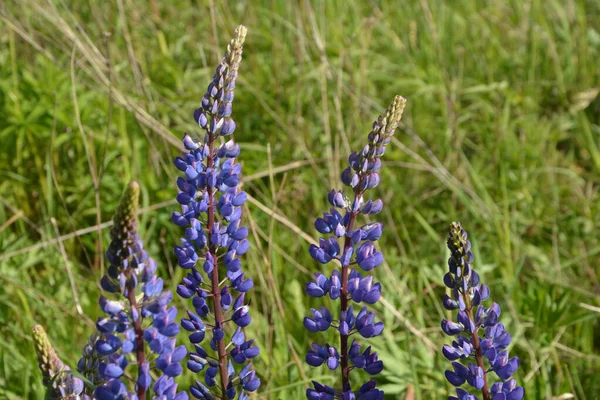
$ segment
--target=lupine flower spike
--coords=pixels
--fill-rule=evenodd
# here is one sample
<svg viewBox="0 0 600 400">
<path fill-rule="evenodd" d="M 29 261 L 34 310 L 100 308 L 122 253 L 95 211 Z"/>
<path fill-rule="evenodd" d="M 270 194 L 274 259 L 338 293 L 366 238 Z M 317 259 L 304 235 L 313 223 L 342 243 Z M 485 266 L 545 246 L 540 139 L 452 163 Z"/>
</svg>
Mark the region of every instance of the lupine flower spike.
<svg viewBox="0 0 600 400">
<path fill-rule="evenodd" d="M 177 200 L 181 206 L 181 212 L 174 212 L 172 218 L 174 223 L 186 231 L 175 251 L 179 266 L 188 272 L 177 289 L 177 293 L 183 298 L 192 300 L 193 310 L 188 311 L 188 317 L 181 320 L 181 325 L 188 333 L 194 351 L 190 353 L 187 366 L 194 373 L 204 372 L 203 382 L 197 380 L 189 391 L 195 398 L 204 399 L 248 399 L 247 392 L 255 391 L 261 383 L 249 361 L 259 354 L 259 349 L 242 331 L 251 321 L 249 309 L 245 302 L 245 295 L 253 287 L 253 281 L 244 275 L 239 257 L 248 251 L 247 228 L 240 225 L 246 194 L 239 189 L 241 166 L 234 161 L 241 149 L 231 138 L 236 126 L 231 116 L 235 85 L 247 28 L 239 25 L 234 35 L 194 116 L 195 121 L 206 134 L 199 142 L 187 133 L 182 140 L 187 152 L 175 160 L 175 165 L 184 175 L 177 180 L 178 191 Z M 208 334 L 210 343 L 202 344 Z M 241 366 L 236 372 L 235 364 Z"/>
<path fill-rule="evenodd" d="M 145 399 L 150 389 L 154 399 L 170 399 L 183 400 L 189 398 L 185 392 L 178 393 L 173 378 L 181 374 L 180 361 L 184 359 L 187 352 L 185 346 L 175 347 L 175 337 L 180 330 L 176 320 L 177 308 L 168 306 L 172 298 L 171 292 L 163 289 L 163 280 L 156 275 L 156 264 L 145 251 L 137 229 L 137 217 L 140 188 L 135 181 L 127 186 L 113 219 L 114 224 L 110 232 L 111 240 L 106 255 L 110 263 L 107 273 L 101 280 L 101 285 L 108 297 L 101 296 L 99 303 L 106 316 L 97 320 L 97 331 L 90 339 L 78 364 L 78 370 L 96 386 L 93 393 L 97 400 Z M 135 372 L 126 370 L 131 354 L 136 365 Z M 159 377 L 154 384 L 150 372 L 152 368 Z"/>
<path fill-rule="evenodd" d="M 351 188 L 352 194 L 350 199 L 343 190 L 329 192 L 328 200 L 333 208 L 315 221 L 317 231 L 326 236 L 319 239 L 319 245 L 310 245 L 310 254 L 318 263 L 327 264 L 334 260 L 340 268 L 334 270 L 329 277 L 317 272 L 314 281 L 307 284 L 306 291 L 312 298 L 328 296 L 333 300 L 340 300 L 339 312 L 335 319 L 331 312 L 325 307 L 311 310 L 311 316 L 304 319 L 304 326 L 312 333 L 325 331 L 332 327 L 340 333 L 340 349 L 328 344 L 322 345 L 314 343 L 306 358 L 307 364 L 316 367 L 326 364 L 330 370 L 341 369 L 341 388 L 335 389 L 313 381 L 314 388 L 307 389 L 306 395 L 309 400 L 355 399 L 364 400 L 382 400 L 384 392 L 376 388 L 375 380 L 371 380 L 356 389 L 351 386 L 350 372 L 355 369 L 362 369 L 370 375 L 379 374 L 383 368 L 383 362 L 378 359 L 378 354 L 369 347 L 364 350 L 356 339 L 349 343 L 350 336 L 356 334 L 365 338 L 379 336 L 383 330 L 383 322 L 375 322 L 375 314 L 363 305 L 355 315 L 353 304 L 375 304 L 381 296 L 381 284 L 373 282 L 373 277 L 369 275 L 364 276 L 354 265 L 367 272 L 383 263 L 383 254 L 377 251 L 373 243 L 381 237 L 383 225 L 375 221 L 356 228 L 358 215 L 371 215 L 379 213 L 383 208 L 382 200 L 365 199 L 365 193 L 378 185 L 380 178 L 381 158 L 399 123 L 406 103 L 404 98 L 397 96 L 384 114 L 378 118 L 368 136 L 368 142 L 362 150 L 349 155 L 349 165 L 340 176 L 343 184 Z"/>
<path fill-rule="evenodd" d="M 82 380 L 72 375 L 68 366 L 63 363 L 52 346 L 42 326 L 38 325 L 33 327 L 32 336 L 35 348 L 37 354 L 39 367 L 42 373 L 44 385 L 48 388 L 50 399 L 80 399 L 83 392 L 84 386 Z"/>
<path fill-rule="evenodd" d="M 480 283 L 480 276 L 472 269 L 473 255 L 466 232 L 458 222 L 453 222 L 447 243 L 451 253 L 448 263 L 449 271 L 444 277 L 444 283 L 451 291 L 451 296 L 445 295 L 442 300 L 443 306 L 449 310 L 458 310 L 457 321 L 442 320 L 442 330 L 448 335 L 456 337 L 451 345 L 445 345 L 442 350 L 443 355 L 452 363 L 452 370 L 447 370 L 445 374 L 448 381 L 457 388 L 455 397 L 451 396 L 448 400 L 478 400 L 476 396 L 461 387 L 466 383 L 472 388 L 481 393 L 483 400 L 521 400 L 524 396 L 524 389 L 516 384 L 515 380 L 511 378 L 520 364 L 517 357 L 510 358 L 506 349 L 511 340 L 511 335 L 505 331 L 503 323 L 499 323 L 500 307 L 496 302 L 487 307 L 481 304 L 490 297 L 489 287 Z M 489 386 L 488 379 L 492 371 L 501 381 Z"/>
</svg>

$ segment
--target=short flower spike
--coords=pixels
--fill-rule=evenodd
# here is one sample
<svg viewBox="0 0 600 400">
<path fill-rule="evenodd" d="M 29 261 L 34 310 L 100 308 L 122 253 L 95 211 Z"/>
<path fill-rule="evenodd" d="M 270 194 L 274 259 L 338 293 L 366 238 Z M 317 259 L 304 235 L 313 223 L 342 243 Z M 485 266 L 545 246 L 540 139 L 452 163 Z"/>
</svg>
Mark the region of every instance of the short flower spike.
<svg viewBox="0 0 600 400">
<path fill-rule="evenodd" d="M 371 305 L 377 302 L 381 295 L 381 285 L 373 281 L 373 276 L 365 274 L 383 263 L 383 255 L 373 244 L 382 235 L 383 225 L 376 221 L 357 227 L 357 219 L 360 215 L 377 214 L 382 210 L 382 200 L 365 199 L 365 193 L 379 184 L 380 178 L 381 159 L 400 121 L 406 102 L 404 98 L 396 96 L 384 115 L 375 120 L 367 142 L 361 151 L 352 153 L 349 157 L 349 166 L 342 172 L 341 179 L 343 184 L 350 187 L 351 198 L 342 190 L 332 190 L 327 197 L 332 209 L 315 220 L 315 229 L 323 235 L 318 245 L 311 245 L 308 252 L 319 264 L 327 264 L 334 261 L 341 267 L 332 271 L 331 275 L 315 274 L 315 280 L 306 284 L 306 292 L 309 296 L 318 298 L 328 296 L 333 300 L 340 300 L 339 313 L 335 316 L 325 307 L 311 310 L 312 316 L 304 319 L 304 327 L 312 333 L 322 332 L 332 328 L 340 333 L 340 349 L 328 344 L 324 346 L 314 343 L 306 356 L 307 363 L 315 368 L 325 364 L 330 370 L 341 369 L 341 388 L 333 388 L 313 381 L 314 388 L 307 389 L 306 395 L 309 400 L 326 399 L 341 399 L 382 400 L 384 392 L 376 387 L 375 381 L 371 380 L 359 387 L 353 387 L 350 378 L 350 371 L 357 369 L 362 370 L 369 375 L 375 375 L 383 371 L 383 362 L 378 359 L 378 354 L 369 347 L 363 349 L 356 339 L 349 344 L 350 335 L 355 335 L 369 338 L 381 335 L 384 323 L 375 321 L 375 314 L 359 303 Z M 355 314 L 353 303 L 359 311 Z"/>
<path fill-rule="evenodd" d="M 154 389 L 163 387 L 165 381 L 170 381 L 169 390 L 175 395 L 177 387 L 170 379 L 181 374 L 182 370 L 180 363 L 187 353 L 185 346 L 176 347 L 175 338 L 179 331 L 179 326 L 176 321 L 177 309 L 173 306 L 169 307 L 173 293 L 163 289 L 163 280 L 156 275 L 156 264 L 144 249 L 137 228 L 137 215 L 139 207 L 140 188 L 138 182 L 131 182 L 126 188 L 113 218 L 114 224 L 110 232 L 111 242 L 105 255 L 110 263 L 106 275 L 101 278 L 101 285 L 107 295 L 99 297 L 99 305 L 106 316 L 97 320 L 97 332 L 92 335 L 78 364 L 78 369 L 95 387 L 92 394 L 98 399 L 119 399 L 123 397 L 145 400 L 154 380 L 153 375 L 158 377 Z M 133 355 L 137 367 L 135 375 L 127 371 L 129 354 Z M 187 398 L 186 393 L 179 393 L 177 399 Z M 133 375 L 133 383 L 128 377 Z M 156 373 L 150 374 L 151 368 Z"/>
<path fill-rule="evenodd" d="M 449 400 L 478 399 L 462 387 L 466 382 L 472 389 L 482 393 L 483 400 L 520 400 L 524 398 L 524 388 L 516 386 L 516 381 L 511 378 L 519 366 L 519 357 L 509 358 L 507 349 L 512 337 L 505 330 L 503 324 L 499 322 L 500 308 L 496 302 L 487 307 L 481 304 L 490 297 L 489 288 L 480 282 L 480 277 L 472 267 L 473 255 L 467 233 L 457 221 L 451 225 L 447 244 L 451 254 L 448 263 L 449 271 L 444 277 L 444 283 L 451 291 L 451 296 L 444 295 L 441 302 L 446 309 L 458 311 L 456 321 L 443 320 L 441 326 L 445 334 L 456 337 L 451 345 L 445 345 L 442 349 L 442 353 L 452 364 L 452 369 L 445 372 L 447 380 L 456 387 L 456 397 L 450 396 Z M 493 384 L 490 391 L 488 380 L 490 372 L 494 372 L 502 381 Z"/>
</svg>

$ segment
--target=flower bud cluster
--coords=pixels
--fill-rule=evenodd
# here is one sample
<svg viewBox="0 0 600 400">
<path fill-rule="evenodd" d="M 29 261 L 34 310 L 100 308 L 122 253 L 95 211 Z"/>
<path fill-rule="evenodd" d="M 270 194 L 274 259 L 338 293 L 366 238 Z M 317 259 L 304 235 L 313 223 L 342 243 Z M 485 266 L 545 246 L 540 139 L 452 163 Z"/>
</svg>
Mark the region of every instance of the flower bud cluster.
<svg viewBox="0 0 600 400">
<path fill-rule="evenodd" d="M 181 325 L 187 332 L 194 349 L 189 355 L 187 366 L 194 373 L 203 372 L 204 380 L 195 382 L 189 392 L 198 399 L 234 399 L 247 399 L 247 393 L 257 390 L 261 382 L 249 362 L 260 353 L 253 339 L 247 339 L 242 329 L 251 323 L 251 318 L 245 296 L 253 286 L 253 281 L 243 272 L 240 257 L 249 250 L 248 229 L 241 225 L 242 209 L 247 197 L 239 188 L 241 168 L 235 161 L 240 152 L 239 146 L 230 138 L 237 126 L 231 116 L 234 91 L 247 28 L 239 26 L 198 108 L 194 114 L 194 119 L 205 132 L 204 139 L 199 143 L 186 133 L 182 142 L 187 152 L 175 160 L 175 165 L 184 175 L 177 180 L 178 191 L 177 200 L 181 206 L 181 212 L 173 212 L 172 222 L 186 230 L 180 244 L 174 249 L 180 267 L 188 271 L 176 291 L 183 299 L 191 299 L 193 309 L 187 311 L 187 318 L 181 319 Z M 224 271 L 226 280 L 219 276 Z M 241 365 L 237 373 L 235 365 Z"/>
<path fill-rule="evenodd" d="M 505 329 L 503 324 L 499 323 L 500 307 L 496 302 L 487 307 L 481 304 L 490 297 L 489 288 L 480 282 L 480 276 L 472 269 L 473 255 L 466 232 L 458 222 L 453 222 L 447 243 L 451 253 L 448 263 L 449 270 L 444 277 L 444 283 L 451 291 L 451 296 L 443 295 L 442 304 L 447 310 L 458 310 L 456 321 L 443 320 L 441 325 L 445 334 L 456 337 L 451 345 L 445 345 L 442 350 L 443 355 L 452 363 L 452 370 L 446 370 L 446 379 L 457 388 L 457 396 L 449 399 L 468 400 L 478 399 L 473 395 L 459 387 L 466 383 L 476 390 L 481 392 L 484 399 L 505 400 L 521 400 L 524 396 L 524 388 L 516 386 L 516 380 L 510 379 L 520 365 L 518 357 L 510 357 L 506 348 L 510 345 L 511 336 Z M 502 381 L 492 384 L 491 391 L 488 387 L 487 377 L 490 372 L 494 372 Z"/>
<path fill-rule="evenodd" d="M 49 399 L 70 399 L 74 400 L 83 399 L 90 399 L 83 394 L 84 385 L 82 380 L 72 375 L 68 366 L 63 363 L 52 346 L 42 326 L 36 324 L 32 331 L 32 336 L 38 360 L 38 364 L 43 376 L 44 385 L 48 388 Z"/>
<path fill-rule="evenodd" d="M 380 222 L 369 223 L 355 228 L 356 218 L 360 215 L 376 215 L 382 210 L 383 205 L 381 199 L 364 201 L 364 192 L 379 185 L 380 178 L 381 158 L 400 120 L 406 100 L 397 96 L 385 114 L 379 117 L 368 137 L 368 143 L 360 152 L 350 154 L 349 165 L 342 173 L 342 182 L 353 190 L 353 199 L 349 199 L 344 191 L 331 191 L 327 197 L 332 209 L 314 222 L 316 230 L 324 236 L 319 239 L 318 245 L 312 244 L 308 250 L 313 259 L 322 264 L 327 264 L 334 261 L 341 266 L 328 276 L 315 272 L 315 280 L 305 285 L 308 296 L 319 298 L 328 296 L 332 300 L 340 300 L 340 311 L 336 319 L 326 307 L 311 310 L 311 316 L 304 318 L 304 327 L 312 333 L 323 332 L 331 328 L 340 333 L 340 349 L 328 343 L 324 345 L 313 343 L 312 348 L 307 354 L 306 361 L 310 366 L 318 367 L 324 364 L 331 370 L 342 369 L 341 389 L 336 389 L 313 381 L 314 389 L 308 389 L 306 395 L 309 400 L 341 399 L 382 400 L 384 392 L 377 389 L 375 381 L 371 380 L 354 391 L 349 378 L 350 371 L 357 369 L 365 371 L 368 375 L 375 375 L 383 371 L 383 363 L 370 346 L 363 350 L 356 339 L 349 345 L 349 336 L 356 334 L 366 339 L 381 335 L 384 327 L 382 322 L 377 322 L 375 314 L 365 306 L 359 307 L 356 314 L 351 303 L 375 304 L 381 296 L 381 284 L 374 282 L 372 275 L 363 276 L 359 269 L 367 273 L 383 263 L 383 255 L 373 244 L 381 237 L 383 226 Z"/>
</svg>

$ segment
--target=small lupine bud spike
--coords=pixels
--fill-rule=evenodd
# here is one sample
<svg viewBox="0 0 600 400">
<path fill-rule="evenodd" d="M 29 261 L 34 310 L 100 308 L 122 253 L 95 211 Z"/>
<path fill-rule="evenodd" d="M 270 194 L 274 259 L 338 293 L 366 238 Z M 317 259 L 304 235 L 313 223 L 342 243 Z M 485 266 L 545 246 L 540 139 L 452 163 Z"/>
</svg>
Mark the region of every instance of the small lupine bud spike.
<svg viewBox="0 0 600 400">
<path fill-rule="evenodd" d="M 112 221 L 114 224 L 111 230 L 111 237 L 113 240 L 122 238 L 122 235 L 131 232 L 137 228 L 137 216 L 139 205 L 140 188 L 138 182 L 132 181 L 128 185 L 123 194 Z"/>
<path fill-rule="evenodd" d="M 442 297 L 443 306 L 449 310 L 459 309 L 456 321 L 443 320 L 441 326 L 445 334 L 456 337 L 451 345 L 445 345 L 442 349 L 442 353 L 452 364 L 453 369 L 445 372 L 447 380 L 456 387 L 462 386 L 465 382 L 482 394 L 483 400 L 501 399 L 521 400 L 524 396 L 523 388 L 517 386 L 513 379 L 505 386 L 501 383 L 495 383 L 490 387 L 488 380 L 492 371 L 503 381 L 507 381 L 515 372 L 520 364 L 517 357 L 510 358 L 505 348 L 510 344 L 510 335 L 505 332 L 503 324 L 499 323 L 500 307 L 496 302 L 487 308 L 480 304 L 489 298 L 489 289 L 480 282 L 480 276 L 472 269 L 473 255 L 467 233 L 458 222 L 453 222 L 450 227 L 447 245 L 451 253 L 448 262 L 449 271 L 444 275 L 444 282 L 451 292 L 451 296 L 447 294 Z M 476 398 L 466 390 L 458 388 L 456 392 L 460 399 Z"/>
<path fill-rule="evenodd" d="M 111 241 L 106 254 L 110 264 L 106 275 L 102 277 L 101 284 L 106 291 L 106 296 L 101 296 L 99 304 L 106 317 L 99 319 L 96 325 L 98 334 L 92 336 L 78 364 L 78 369 L 96 386 L 93 392 L 87 393 L 99 399 L 118 398 L 134 398 L 144 400 L 156 374 L 150 374 L 149 370 L 160 371 L 154 390 L 156 394 L 162 394 L 168 387 L 168 393 L 175 394 L 178 387 L 171 378 L 183 372 L 180 363 L 186 352 L 183 346 L 176 348 L 174 336 L 178 334 L 180 327 L 175 321 L 177 312 L 176 307 L 167 307 L 172 299 L 172 293 L 164 288 L 163 280 L 156 276 L 157 265 L 143 248 L 143 243 L 137 230 L 137 215 L 139 208 L 140 187 L 137 182 L 132 182 L 126 187 L 113 219 L 114 225 L 111 231 Z M 193 251 L 189 251 L 188 241 L 182 241 L 183 247 L 178 249 L 179 263 L 192 263 L 198 257 Z M 178 292 L 192 292 L 200 282 L 192 272 Z M 180 198 L 181 202 L 189 202 L 194 195 L 185 182 L 179 182 L 179 186 L 190 199 Z M 195 151 L 202 151 L 186 135 L 187 147 Z M 126 370 L 130 358 L 136 371 Z M 180 219 L 188 220 L 183 214 Z"/>
<path fill-rule="evenodd" d="M 38 360 L 39 367 L 44 379 L 44 384 L 49 385 L 56 374 L 60 372 L 65 366 L 58 356 L 55 350 L 52 346 L 43 327 L 40 325 L 35 325 L 32 330 L 32 335 Z"/>
<path fill-rule="evenodd" d="M 64 365 L 53 348 L 47 336 L 45 331 L 41 325 L 35 325 L 32 331 L 32 335 L 38 359 L 39 367 L 42 373 L 44 385 L 48 388 L 49 394 L 51 399 L 78 399 L 83 391 L 84 385 L 82 380 L 72 375 L 68 366 Z"/>
</svg>

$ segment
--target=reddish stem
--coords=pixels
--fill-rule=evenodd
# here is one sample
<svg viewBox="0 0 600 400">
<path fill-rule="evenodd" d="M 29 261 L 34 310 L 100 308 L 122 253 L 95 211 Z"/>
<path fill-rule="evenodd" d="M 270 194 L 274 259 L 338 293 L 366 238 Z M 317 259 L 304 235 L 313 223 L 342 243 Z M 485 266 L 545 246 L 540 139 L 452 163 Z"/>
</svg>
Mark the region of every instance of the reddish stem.
<svg viewBox="0 0 600 400">
<path fill-rule="evenodd" d="M 211 275 L 211 292 L 213 297 L 213 301 L 215 322 L 215 327 L 223 329 L 224 319 L 221 303 L 220 283 L 216 251 L 215 245 L 209 245 L 209 253 L 213 261 L 213 269 Z M 227 373 L 227 354 L 224 339 L 217 341 L 217 351 L 222 394 L 221 399 L 225 399 L 225 394 L 229 381 L 229 377 Z M 214 211 L 214 192 L 213 188 L 207 188 L 208 194 L 208 216 L 207 227 L 209 240 L 215 220 Z M 214 137 L 209 133 L 208 145 L 209 151 L 207 158 L 207 169 L 214 167 L 214 156 L 213 151 Z"/>
<path fill-rule="evenodd" d="M 142 366 L 146 361 L 144 341 L 142 325 L 142 318 L 139 314 L 138 317 L 133 323 L 134 327 L 135 338 L 136 352 L 136 356 L 138 368 L 138 378 L 141 374 Z M 135 288 L 127 288 L 128 292 L 128 296 L 127 297 L 131 306 L 132 310 L 137 310 L 137 303 L 135 295 Z M 138 386 L 137 395 L 139 400 L 146 400 L 146 389 Z"/>
<path fill-rule="evenodd" d="M 345 335 L 341 334 L 340 337 L 341 364 L 342 374 L 342 384 L 343 392 L 351 391 L 351 387 L 349 377 L 350 368 L 349 368 L 348 345 L 348 341 L 349 335 Z M 341 290 L 341 310 L 340 317 L 348 308 L 348 287 L 349 265 L 342 265 Z M 346 229 L 349 233 L 353 228 L 353 227 L 357 213 L 351 212 L 349 220 Z M 344 245 L 344 253 L 352 246 L 351 237 L 347 236 Z"/>
<path fill-rule="evenodd" d="M 478 365 L 483 371 L 483 375 L 484 385 L 482 389 L 483 400 L 491 400 L 488 387 L 487 378 L 487 373 L 484 362 L 483 358 L 483 354 L 481 350 L 480 339 L 478 335 L 477 328 L 472 333 L 472 338 L 473 346 L 475 350 L 475 355 L 476 361 Z M 472 306 L 468 303 L 466 310 L 468 317 L 471 321 L 474 321 Z M 468 299 L 468 295 L 464 297 Z M 469 303 L 471 301 L 467 300 Z"/>
</svg>

